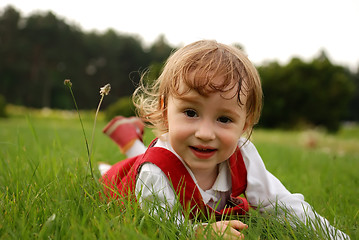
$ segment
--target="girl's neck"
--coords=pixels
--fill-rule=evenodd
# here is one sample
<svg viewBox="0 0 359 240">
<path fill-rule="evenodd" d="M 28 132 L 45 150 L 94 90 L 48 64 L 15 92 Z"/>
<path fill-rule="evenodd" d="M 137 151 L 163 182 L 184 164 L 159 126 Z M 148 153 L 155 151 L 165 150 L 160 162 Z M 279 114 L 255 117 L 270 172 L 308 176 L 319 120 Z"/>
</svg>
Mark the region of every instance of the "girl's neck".
<svg viewBox="0 0 359 240">
<path fill-rule="evenodd" d="M 217 178 L 219 169 L 218 164 L 214 169 L 210 169 L 202 170 L 192 171 L 195 177 L 200 188 L 205 191 L 206 190 L 211 189 Z"/>
</svg>

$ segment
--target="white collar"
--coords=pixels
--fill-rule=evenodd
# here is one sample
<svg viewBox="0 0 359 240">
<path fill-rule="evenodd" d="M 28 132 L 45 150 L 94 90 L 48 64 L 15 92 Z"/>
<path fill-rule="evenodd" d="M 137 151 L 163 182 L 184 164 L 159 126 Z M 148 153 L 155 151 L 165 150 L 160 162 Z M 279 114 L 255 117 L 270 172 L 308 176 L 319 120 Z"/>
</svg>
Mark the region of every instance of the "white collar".
<svg viewBox="0 0 359 240">
<path fill-rule="evenodd" d="M 157 147 L 161 147 L 166 149 L 170 151 L 177 156 L 184 165 L 188 171 L 201 193 L 203 200 L 206 204 L 212 199 L 214 201 L 218 201 L 218 200 L 214 198 L 218 198 L 220 192 L 224 193 L 225 192 L 229 192 L 231 189 L 231 177 L 230 170 L 228 164 L 228 160 L 223 162 L 219 164 L 219 172 L 215 182 L 211 188 L 212 189 L 205 190 L 201 189 L 198 185 L 197 181 L 192 171 L 191 170 L 183 160 L 174 150 L 168 140 L 168 134 L 163 134 L 158 140 L 155 144 L 154 146 Z"/>
</svg>

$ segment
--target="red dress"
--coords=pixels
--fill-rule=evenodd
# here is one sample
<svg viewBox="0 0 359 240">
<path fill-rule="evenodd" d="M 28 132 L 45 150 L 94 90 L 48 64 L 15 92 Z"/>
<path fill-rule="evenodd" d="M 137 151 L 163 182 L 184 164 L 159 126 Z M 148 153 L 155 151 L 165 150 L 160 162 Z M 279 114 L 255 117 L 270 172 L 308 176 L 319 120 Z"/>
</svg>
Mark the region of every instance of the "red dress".
<svg viewBox="0 0 359 240">
<path fill-rule="evenodd" d="M 245 193 L 247 185 L 247 172 L 239 147 L 229 159 L 229 165 L 231 173 L 232 187 L 230 199 L 228 199 L 226 207 L 220 211 L 216 211 L 204 203 L 199 190 L 183 163 L 178 157 L 169 150 L 159 147 L 152 147 L 156 141 L 155 139 L 144 154 L 118 162 L 109 169 L 102 178 L 105 188 L 104 192 L 108 198 L 118 198 L 118 194 L 122 196 L 134 195 L 137 175 L 141 167 L 145 163 L 151 163 L 160 168 L 170 181 L 174 190 L 176 193 L 180 202 L 184 209 L 191 209 L 190 216 L 195 217 L 198 213 L 202 213 L 206 218 L 210 214 L 214 214 L 219 217 L 232 214 L 243 215 L 248 211 L 249 205 L 246 199 L 239 196 Z"/>
</svg>

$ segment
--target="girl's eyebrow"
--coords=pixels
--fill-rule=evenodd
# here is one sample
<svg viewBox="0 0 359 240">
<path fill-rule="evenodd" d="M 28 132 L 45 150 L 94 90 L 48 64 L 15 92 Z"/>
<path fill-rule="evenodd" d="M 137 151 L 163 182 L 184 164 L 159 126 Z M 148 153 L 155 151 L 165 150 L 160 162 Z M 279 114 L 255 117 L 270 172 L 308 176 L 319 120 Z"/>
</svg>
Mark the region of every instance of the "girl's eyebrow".
<svg viewBox="0 0 359 240">
<path fill-rule="evenodd" d="M 232 116 L 234 116 L 240 118 L 241 118 L 241 115 L 236 111 L 232 109 L 234 108 L 230 108 L 223 106 L 222 109 L 222 111 L 227 113 Z"/>
<path fill-rule="evenodd" d="M 197 101 L 198 98 L 199 97 L 192 93 L 188 93 L 186 94 L 185 94 L 179 97 L 178 99 L 182 100 L 183 101 L 195 103 L 197 103 L 200 101 Z"/>
<path fill-rule="evenodd" d="M 198 102 L 196 97 L 194 96 L 181 96 L 179 99 L 183 101 L 192 102 Z"/>
</svg>

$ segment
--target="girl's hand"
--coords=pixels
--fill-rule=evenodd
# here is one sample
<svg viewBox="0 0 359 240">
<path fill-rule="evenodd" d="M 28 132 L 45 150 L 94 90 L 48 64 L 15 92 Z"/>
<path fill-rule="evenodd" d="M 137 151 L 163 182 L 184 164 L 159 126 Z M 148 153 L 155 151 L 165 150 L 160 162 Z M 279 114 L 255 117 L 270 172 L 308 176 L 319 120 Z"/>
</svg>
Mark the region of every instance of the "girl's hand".
<svg viewBox="0 0 359 240">
<path fill-rule="evenodd" d="M 223 239 L 244 239 L 244 235 L 239 231 L 237 230 L 242 230 L 248 228 L 248 225 L 245 224 L 240 221 L 236 220 L 231 220 L 229 221 L 220 221 L 210 224 L 216 233 L 217 234 L 223 237 Z"/>
<path fill-rule="evenodd" d="M 240 221 L 236 220 L 231 220 L 229 221 L 219 221 L 215 223 L 211 224 L 216 233 L 224 237 L 224 239 L 244 239 L 244 235 L 239 231 L 237 230 L 242 230 L 248 228 L 248 225 L 245 224 Z"/>
</svg>

